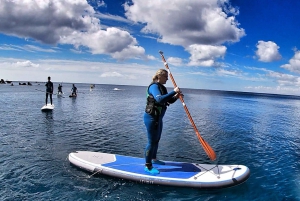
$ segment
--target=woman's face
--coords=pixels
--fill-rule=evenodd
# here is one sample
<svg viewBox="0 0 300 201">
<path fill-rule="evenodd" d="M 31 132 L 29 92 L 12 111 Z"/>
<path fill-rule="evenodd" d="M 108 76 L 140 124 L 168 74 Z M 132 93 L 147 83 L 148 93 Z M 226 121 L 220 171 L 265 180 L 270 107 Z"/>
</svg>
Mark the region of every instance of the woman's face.
<svg viewBox="0 0 300 201">
<path fill-rule="evenodd" d="M 161 84 L 166 84 L 166 83 L 168 79 L 168 74 L 167 73 L 163 73 L 165 74 L 160 74 L 162 75 L 158 76 L 158 82 Z"/>
</svg>

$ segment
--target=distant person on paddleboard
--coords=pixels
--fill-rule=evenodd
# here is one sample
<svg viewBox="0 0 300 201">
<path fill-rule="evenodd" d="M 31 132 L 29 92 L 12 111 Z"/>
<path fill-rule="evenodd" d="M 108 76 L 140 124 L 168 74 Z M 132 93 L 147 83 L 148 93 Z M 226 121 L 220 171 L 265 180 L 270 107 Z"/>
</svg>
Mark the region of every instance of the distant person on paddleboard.
<svg viewBox="0 0 300 201">
<path fill-rule="evenodd" d="M 58 89 L 58 94 L 63 94 L 62 90 L 62 86 L 63 85 L 59 84 Z"/>
<path fill-rule="evenodd" d="M 148 143 L 145 150 L 145 171 L 151 174 L 159 174 L 159 170 L 158 170 L 151 164 L 157 164 L 164 165 L 165 163 L 157 159 L 157 154 L 158 146 L 161 136 L 163 125 L 163 118 L 165 113 L 168 106 L 176 101 L 182 93 L 178 87 L 174 88 L 172 92 L 168 93 L 165 85 L 168 79 L 168 72 L 164 69 L 159 69 L 153 77 L 151 83 L 148 87 L 147 92 L 147 102 L 144 117 L 144 121 L 147 131 Z"/>
<path fill-rule="evenodd" d="M 75 85 L 74 83 L 71 91 L 72 91 L 72 96 L 77 96 L 77 87 Z"/>
<path fill-rule="evenodd" d="M 53 87 L 53 83 L 50 81 L 51 79 L 50 75 L 48 78 L 48 82 L 45 84 L 46 88 L 46 106 L 47 104 L 48 98 L 48 94 L 50 97 L 50 101 L 52 106 L 52 101 Z"/>
</svg>

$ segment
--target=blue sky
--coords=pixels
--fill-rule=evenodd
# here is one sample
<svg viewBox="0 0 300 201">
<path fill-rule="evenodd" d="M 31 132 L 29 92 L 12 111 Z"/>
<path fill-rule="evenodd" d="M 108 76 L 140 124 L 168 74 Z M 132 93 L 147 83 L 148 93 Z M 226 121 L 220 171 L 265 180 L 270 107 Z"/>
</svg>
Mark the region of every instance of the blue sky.
<svg viewBox="0 0 300 201">
<path fill-rule="evenodd" d="M 127 1 L 123 0 L 42 0 L 25 0 L 21 1 L 9 0 L 0 0 L 0 78 L 5 80 L 40 81 L 47 81 L 47 77 L 51 76 L 53 82 L 87 83 L 133 85 L 147 86 L 158 68 L 165 68 L 158 52 L 162 50 L 178 86 L 182 88 L 189 88 L 300 95 L 300 78 L 300 31 L 299 12 L 300 2 L 296 0 L 287 1 L 275 0 L 271 1 L 251 0 L 159 0 L 152 1 L 138 0 Z M 168 81 L 167 86 L 171 88 L 172 82 Z"/>
</svg>

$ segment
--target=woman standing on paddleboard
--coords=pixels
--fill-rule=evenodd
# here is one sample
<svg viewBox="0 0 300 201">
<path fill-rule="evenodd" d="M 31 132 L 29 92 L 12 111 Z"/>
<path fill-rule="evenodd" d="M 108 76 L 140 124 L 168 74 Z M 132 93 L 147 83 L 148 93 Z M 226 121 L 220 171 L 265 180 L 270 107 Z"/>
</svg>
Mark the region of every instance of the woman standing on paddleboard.
<svg viewBox="0 0 300 201">
<path fill-rule="evenodd" d="M 164 165 L 165 163 L 157 159 L 156 155 L 157 155 L 158 146 L 161 136 L 163 125 L 163 118 L 167 108 L 170 104 L 174 103 L 182 93 L 178 87 L 174 88 L 172 92 L 168 93 L 165 85 L 168 79 L 168 72 L 164 69 L 159 69 L 153 77 L 152 82 L 149 86 L 147 90 L 147 103 L 144 116 L 144 121 L 147 131 L 148 143 L 145 150 L 145 158 L 146 162 L 145 167 L 145 171 L 151 174 L 159 174 L 159 170 L 158 170 L 151 164 L 157 164 Z"/>
</svg>

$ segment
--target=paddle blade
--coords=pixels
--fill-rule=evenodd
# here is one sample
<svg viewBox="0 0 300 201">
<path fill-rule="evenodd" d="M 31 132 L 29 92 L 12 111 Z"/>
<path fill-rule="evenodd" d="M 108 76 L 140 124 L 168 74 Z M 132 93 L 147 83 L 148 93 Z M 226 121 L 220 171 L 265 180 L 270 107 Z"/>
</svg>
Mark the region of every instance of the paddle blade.
<svg viewBox="0 0 300 201">
<path fill-rule="evenodd" d="M 216 159 L 216 155 L 214 151 L 210 145 L 203 139 L 198 131 L 196 131 L 196 134 L 204 150 L 210 159 L 213 161 Z"/>
<path fill-rule="evenodd" d="M 216 155 L 214 151 L 211 146 L 207 143 L 206 142 L 205 140 L 204 143 L 205 141 L 205 146 L 202 146 L 207 148 L 204 149 L 207 155 L 209 156 L 210 160 L 214 161 L 216 159 Z"/>
</svg>

